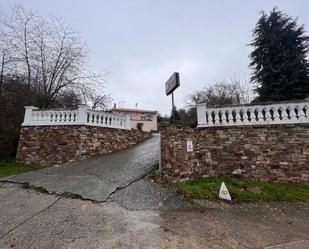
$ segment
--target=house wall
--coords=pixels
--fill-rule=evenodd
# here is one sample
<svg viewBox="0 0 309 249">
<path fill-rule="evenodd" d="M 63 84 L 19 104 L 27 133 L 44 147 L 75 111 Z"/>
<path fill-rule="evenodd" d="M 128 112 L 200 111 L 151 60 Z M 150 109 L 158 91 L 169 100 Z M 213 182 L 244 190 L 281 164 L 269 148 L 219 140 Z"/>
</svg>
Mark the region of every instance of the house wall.
<svg viewBox="0 0 309 249">
<path fill-rule="evenodd" d="M 309 124 L 291 124 L 287 125 L 244 126 L 224 127 L 216 127 L 200 129 L 180 128 L 171 127 L 161 130 L 161 160 L 164 177 L 169 180 L 184 179 L 193 179 L 199 177 L 213 175 L 222 175 L 231 176 L 233 171 L 237 169 L 241 169 L 243 173 L 239 177 L 252 178 L 270 181 L 278 180 L 291 181 L 302 181 L 309 182 Z M 193 152 L 187 152 L 187 140 L 192 141 L 193 147 Z"/>
<path fill-rule="evenodd" d="M 128 148 L 151 137 L 151 133 L 134 130 L 129 130 L 109 128 L 78 125 L 63 125 L 61 126 L 36 126 L 22 127 L 19 142 L 16 159 L 26 164 L 36 164 L 44 166 L 59 165 L 67 162 L 85 159 L 97 155 L 103 155 L 108 154 Z"/>
<path fill-rule="evenodd" d="M 113 110 L 113 113 L 122 115 L 125 114 L 129 114 L 131 118 L 131 126 L 133 129 L 137 129 L 137 123 L 143 123 L 143 125 L 142 130 L 150 132 L 151 131 L 157 131 L 157 114 L 144 112 L 138 112 L 140 111 L 135 112 L 131 111 L 129 112 L 117 110 Z M 152 120 L 142 120 L 142 116 L 148 116 L 148 115 L 152 117 Z"/>
</svg>

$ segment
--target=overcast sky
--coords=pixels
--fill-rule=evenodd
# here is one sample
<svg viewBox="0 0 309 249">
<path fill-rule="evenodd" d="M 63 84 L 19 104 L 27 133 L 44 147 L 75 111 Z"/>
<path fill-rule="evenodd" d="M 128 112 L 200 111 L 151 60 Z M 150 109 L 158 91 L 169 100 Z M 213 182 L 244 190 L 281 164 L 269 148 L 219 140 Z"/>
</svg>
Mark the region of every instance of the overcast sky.
<svg viewBox="0 0 309 249">
<path fill-rule="evenodd" d="M 237 78 L 246 79 L 250 73 L 248 66 L 249 61 L 248 56 L 252 48 L 247 46 L 251 38 L 251 31 L 254 27 L 262 10 L 269 11 L 275 6 L 292 16 L 299 17 L 300 23 L 304 23 L 309 31 L 309 0 L 282 0 L 278 1 L 266 0 L 227 0 L 223 1 L 197 0 L 115 0 L 111 1 L 95 0 L 26 0 L 22 1 L 8 0 L 1 0 L 0 5 L 1 10 L 20 2 L 26 7 L 35 11 L 42 16 L 52 15 L 58 17 L 69 23 L 72 28 L 80 33 L 88 45 L 91 51 L 90 66 L 94 71 L 109 72 L 107 79 L 106 92 L 111 93 L 116 103 L 124 100 L 124 107 L 132 108 L 137 102 L 139 108 L 154 109 L 164 114 L 170 113 L 171 107 L 171 98 L 165 95 L 164 83 L 175 70 L 180 73 L 181 85 L 175 92 L 175 101 L 178 108 L 183 107 L 188 94 L 222 79 Z"/>
</svg>

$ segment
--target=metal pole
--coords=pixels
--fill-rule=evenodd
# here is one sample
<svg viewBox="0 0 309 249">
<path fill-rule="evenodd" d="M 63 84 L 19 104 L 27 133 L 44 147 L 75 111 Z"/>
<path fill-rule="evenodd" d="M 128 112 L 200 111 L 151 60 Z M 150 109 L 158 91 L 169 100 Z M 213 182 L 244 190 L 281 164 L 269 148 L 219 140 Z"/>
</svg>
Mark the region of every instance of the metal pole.
<svg viewBox="0 0 309 249">
<path fill-rule="evenodd" d="M 175 124 L 175 116 L 174 101 L 174 95 L 172 91 L 172 116 L 173 124 Z"/>
</svg>

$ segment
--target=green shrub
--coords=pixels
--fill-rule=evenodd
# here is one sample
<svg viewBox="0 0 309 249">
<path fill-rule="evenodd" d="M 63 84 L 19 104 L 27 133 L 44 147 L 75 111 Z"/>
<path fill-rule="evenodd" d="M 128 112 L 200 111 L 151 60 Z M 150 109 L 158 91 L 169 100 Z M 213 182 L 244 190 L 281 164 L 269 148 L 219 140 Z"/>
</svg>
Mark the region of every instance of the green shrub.
<svg viewBox="0 0 309 249">
<path fill-rule="evenodd" d="M 264 182 L 252 179 L 240 179 L 232 177 L 224 177 L 221 176 L 215 177 L 204 178 L 182 182 L 177 182 L 173 185 L 179 190 L 190 197 L 201 199 L 217 200 L 221 183 L 225 182 L 234 202 L 250 202 L 273 201 L 309 201 L 309 186 L 301 183 L 281 182 Z"/>
<path fill-rule="evenodd" d="M 143 123 L 137 123 L 137 129 L 140 131 L 142 131 Z"/>
<path fill-rule="evenodd" d="M 4 131 L 0 131 L 0 160 L 9 159 L 15 158 L 18 144 L 19 136 L 19 129 L 15 129 L 17 128 L 13 129 L 11 129 Z"/>
</svg>

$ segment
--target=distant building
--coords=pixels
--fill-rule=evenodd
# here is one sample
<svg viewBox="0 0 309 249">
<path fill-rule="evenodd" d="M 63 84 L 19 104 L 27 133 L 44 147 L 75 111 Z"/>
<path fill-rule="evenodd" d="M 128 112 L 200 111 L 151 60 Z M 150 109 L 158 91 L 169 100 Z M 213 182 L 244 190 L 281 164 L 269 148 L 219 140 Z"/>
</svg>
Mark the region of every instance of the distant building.
<svg viewBox="0 0 309 249">
<path fill-rule="evenodd" d="M 136 127 L 141 126 L 142 131 L 157 131 L 157 117 L 158 113 L 157 111 L 149 110 L 135 109 L 119 108 L 115 108 L 111 111 L 115 114 L 129 114 L 131 118 L 131 127 L 134 129 L 139 129 Z M 141 123 L 140 124 L 140 125 L 137 124 Z"/>
</svg>

